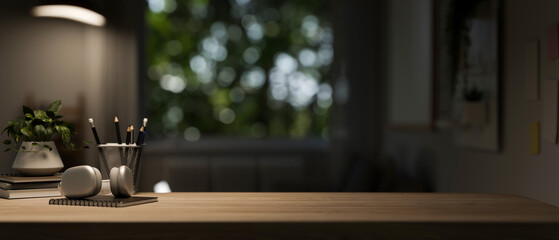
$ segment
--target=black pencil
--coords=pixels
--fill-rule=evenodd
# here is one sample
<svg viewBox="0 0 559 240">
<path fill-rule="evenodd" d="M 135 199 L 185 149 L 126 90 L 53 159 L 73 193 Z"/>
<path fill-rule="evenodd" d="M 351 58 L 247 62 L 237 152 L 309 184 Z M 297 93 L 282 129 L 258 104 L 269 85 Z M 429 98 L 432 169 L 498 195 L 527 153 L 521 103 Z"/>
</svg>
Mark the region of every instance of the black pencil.
<svg viewBox="0 0 559 240">
<path fill-rule="evenodd" d="M 117 116 L 116 115 L 114 120 L 115 124 L 115 129 L 117 137 L 117 141 L 119 145 L 122 144 L 121 134 L 120 130 L 119 121 Z M 126 160 L 124 154 L 123 149 L 119 148 L 119 152 L 121 161 L 121 164 L 124 165 L 126 164 Z"/>
<path fill-rule="evenodd" d="M 132 125 L 130 125 L 131 133 L 130 140 L 130 144 L 134 144 L 134 126 Z"/>
<path fill-rule="evenodd" d="M 115 124 L 115 128 L 117 137 L 117 140 L 118 144 L 122 144 L 121 134 L 120 132 L 119 121 L 116 115 L 114 120 Z"/>
<path fill-rule="evenodd" d="M 126 141 L 126 145 L 130 144 L 131 138 L 130 133 L 131 135 L 131 126 L 129 125 L 127 129 Z M 124 161 L 122 162 L 127 163 L 130 154 L 129 153 L 129 148 L 127 145 L 124 150 Z"/>
<path fill-rule="evenodd" d="M 140 132 L 139 130 L 138 136 L 136 141 L 136 145 L 141 145 L 142 141 L 142 137 L 144 133 L 144 127 L 143 125 L 140 129 Z"/>
<path fill-rule="evenodd" d="M 94 124 L 93 118 L 89 118 L 88 120 L 92 130 L 95 140 L 98 145 L 101 144 L 99 137 Z"/>
<path fill-rule="evenodd" d="M 130 140 L 131 138 L 130 133 L 131 135 L 131 129 L 130 124 L 127 129 L 126 142 L 127 145 L 130 144 Z"/>
<path fill-rule="evenodd" d="M 101 143 L 96 130 L 94 123 L 93 118 L 89 118 L 88 120 L 92 130 L 94 136 L 96 141 L 97 145 L 100 145 Z M 105 169 L 107 174 L 109 174 L 110 169 L 109 168 L 104 152 L 101 148 L 97 147 L 99 153 L 103 163 L 104 163 Z"/>
</svg>

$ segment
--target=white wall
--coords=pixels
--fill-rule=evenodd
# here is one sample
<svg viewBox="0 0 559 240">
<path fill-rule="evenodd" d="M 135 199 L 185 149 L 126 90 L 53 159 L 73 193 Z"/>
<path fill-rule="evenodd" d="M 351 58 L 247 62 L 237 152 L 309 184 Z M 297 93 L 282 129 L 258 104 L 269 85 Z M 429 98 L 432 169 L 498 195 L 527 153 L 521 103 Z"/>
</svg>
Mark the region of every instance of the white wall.
<svg viewBox="0 0 559 240">
<path fill-rule="evenodd" d="M 432 31 L 432 14 L 431 0 L 390 0 L 388 6 L 390 14 L 389 25 L 389 36 L 391 40 L 388 44 L 389 68 L 388 73 L 389 83 L 387 87 L 390 97 L 387 102 L 389 106 L 388 117 L 391 125 L 420 128 L 429 128 L 432 117 L 431 107 L 432 99 L 428 96 L 433 95 L 431 85 L 433 76 L 432 71 L 432 34 L 427 34 Z M 406 70 L 402 71 L 404 65 Z"/>
<path fill-rule="evenodd" d="M 559 59 L 552 62 L 547 61 L 547 28 L 559 21 L 559 1 L 549 0 L 530 1 L 518 0 L 504 0 L 504 38 L 501 43 L 503 47 L 503 73 L 501 85 L 502 101 L 502 123 L 501 152 L 495 153 L 464 149 L 453 145 L 451 131 L 441 130 L 434 132 L 417 132 L 385 130 L 384 137 L 384 155 L 401 156 L 407 165 L 414 166 L 416 161 L 432 161 L 434 181 L 437 191 L 448 192 L 474 192 L 519 194 L 559 206 L 559 150 L 558 145 L 542 142 L 540 155 L 535 156 L 529 155 L 529 124 L 534 121 L 542 121 L 542 106 L 541 95 L 539 101 L 527 101 L 523 100 L 524 48 L 526 43 L 536 39 L 540 39 L 540 82 L 547 78 L 559 78 Z M 419 154 L 429 158 L 418 158 Z"/>
</svg>

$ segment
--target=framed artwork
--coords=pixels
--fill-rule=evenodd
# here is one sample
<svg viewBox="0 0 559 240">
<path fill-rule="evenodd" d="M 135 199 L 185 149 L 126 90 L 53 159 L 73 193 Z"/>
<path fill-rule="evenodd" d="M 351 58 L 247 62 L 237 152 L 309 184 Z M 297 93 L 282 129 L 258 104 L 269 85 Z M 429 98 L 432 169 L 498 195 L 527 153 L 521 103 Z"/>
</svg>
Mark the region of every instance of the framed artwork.
<svg viewBox="0 0 559 240">
<path fill-rule="evenodd" d="M 437 72 L 440 76 L 437 85 L 437 119 L 452 123 L 455 144 L 469 148 L 493 151 L 499 151 L 499 139 L 500 119 L 499 115 L 500 103 L 500 42 L 501 4 L 499 0 L 439 0 L 437 10 L 440 26 L 437 30 L 442 34 L 440 39 L 443 43 L 438 53 L 441 59 Z"/>
</svg>

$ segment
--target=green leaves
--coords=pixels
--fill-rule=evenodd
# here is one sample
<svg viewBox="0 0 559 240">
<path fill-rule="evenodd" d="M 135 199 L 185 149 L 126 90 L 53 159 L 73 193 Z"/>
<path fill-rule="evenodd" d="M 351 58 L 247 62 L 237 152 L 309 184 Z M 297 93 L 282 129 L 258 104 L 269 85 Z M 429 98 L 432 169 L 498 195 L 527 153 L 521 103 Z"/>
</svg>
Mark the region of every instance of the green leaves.
<svg viewBox="0 0 559 240">
<path fill-rule="evenodd" d="M 58 114 L 62 106 L 62 102 L 58 100 L 49 105 L 46 110 L 34 110 L 27 106 L 23 106 L 23 116 L 8 122 L 8 125 L 3 129 L 2 133 L 6 133 L 13 140 L 6 140 L 2 142 L 6 145 L 14 144 L 16 147 L 7 148 L 6 151 L 12 150 L 17 151 L 21 151 L 16 148 L 20 141 L 28 141 L 32 142 L 32 149 L 29 150 L 22 147 L 22 150 L 27 151 L 33 151 L 34 147 L 45 148 L 52 150 L 51 146 L 38 144 L 37 142 L 51 141 L 55 134 L 59 135 L 65 144 L 70 142 L 70 137 L 75 131 L 75 130 L 72 124 L 61 120 L 63 116 Z M 73 144 L 69 144 L 73 150 L 78 150 Z"/>
<path fill-rule="evenodd" d="M 46 123 L 49 123 L 53 121 L 53 119 L 52 118 L 48 116 L 46 112 L 41 110 L 34 110 L 35 119 L 37 119 L 42 121 Z"/>
<path fill-rule="evenodd" d="M 49 151 L 52 151 L 54 149 L 52 147 L 46 144 L 45 143 L 42 147 L 49 149 Z"/>
<path fill-rule="evenodd" d="M 54 133 L 54 130 L 53 129 L 49 127 L 49 128 L 44 129 L 46 130 L 46 136 L 45 134 L 46 138 L 44 139 L 49 140 L 50 140 L 50 135 L 51 137 Z"/>
<path fill-rule="evenodd" d="M 31 130 L 31 126 L 26 126 L 28 127 L 21 128 L 20 131 L 24 136 L 30 139 L 33 137 L 33 132 Z"/>
<path fill-rule="evenodd" d="M 30 115 L 35 116 L 33 115 L 33 111 L 30 107 L 24 106 L 23 107 L 23 111 L 24 115 L 28 114 L 32 114 Z"/>
<path fill-rule="evenodd" d="M 40 151 L 41 148 L 46 148 L 50 150 L 48 151 L 52 151 L 53 148 L 50 146 L 46 144 L 42 145 L 38 144 L 40 143 L 34 142 L 32 143 L 32 147 L 31 151 L 34 151 L 34 148 L 37 147 L 38 147 Z"/>
<path fill-rule="evenodd" d="M 55 118 L 56 116 L 56 114 L 54 112 L 50 111 L 46 111 L 47 116 L 51 119 Z"/>
<path fill-rule="evenodd" d="M 48 136 L 46 128 L 42 125 L 35 125 L 34 129 L 34 133 L 37 137 L 37 139 L 46 140 L 44 141 L 48 140 L 47 138 L 51 137 L 49 136 Z"/>
<path fill-rule="evenodd" d="M 57 114 L 61 108 L 62 107 L 62 103 L 61 100 L 58 100 L 53 102 L 48 106 L 46 111 L 48 112 L 49 111 L 55 113 L 53 114 Z"/>
<path fill-rule="evenodd" d="M 67 126 L 62 125 L 58 126 L 59 125 L 55 126 L 56 130 L 61 136 L 64 143 L 66 143 L 70 141 L 70 135 L 71 131 L 70 130 Z"/>
</svg>

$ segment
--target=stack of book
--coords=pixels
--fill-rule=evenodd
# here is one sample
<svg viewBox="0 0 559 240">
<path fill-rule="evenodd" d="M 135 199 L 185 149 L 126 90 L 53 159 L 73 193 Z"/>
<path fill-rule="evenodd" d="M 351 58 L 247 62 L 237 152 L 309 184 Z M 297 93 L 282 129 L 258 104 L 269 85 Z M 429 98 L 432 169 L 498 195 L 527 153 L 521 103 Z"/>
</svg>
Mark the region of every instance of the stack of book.
<svg viewBox="0 0 559 240">
<path fill-rule="evenodd" d="M 27 177 L 15 175 L 0 175 L 0 197 L 7 199 L 33 198 L 38 197 L 52 197 L 61 196 L 61 195 L 58 189 L 58 185 L 61 180 L 62 174 L 58 175 L 49 176 L 31 177 Z"/>
</svg>

